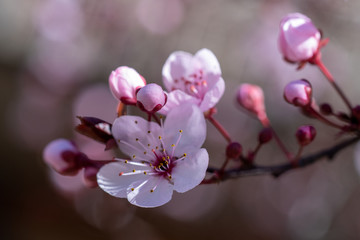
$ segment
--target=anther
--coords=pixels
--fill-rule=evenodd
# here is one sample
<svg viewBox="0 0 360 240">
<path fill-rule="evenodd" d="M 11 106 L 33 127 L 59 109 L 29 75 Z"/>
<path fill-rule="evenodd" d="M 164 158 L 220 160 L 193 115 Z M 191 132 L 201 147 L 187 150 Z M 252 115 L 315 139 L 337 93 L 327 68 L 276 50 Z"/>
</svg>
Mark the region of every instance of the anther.
<svg viewBox="0 0 360 240">
<path fill-rule="evenodd" d="M 182 155 L 185 157 L 188 155 L 185 153 Z"/>
<path fill-rule="evenodd" d="M 128 163 L 128 160 L 125 160 L 125 163 Z"/>
<path fill-rule="evenodd" d="M 133 169 L 132 172 L 135 172 L 137 170 Z"/>
<path fill-rule="evenodd" d="M 139 141 L 139 139 L 137 138 L 134 140 Z"/>
<path fill-rule="evenodd" d="M 162 138 L 161 136 L 158 137 L 160 141 Z"/>
<path fill-rule="evenodd" d="M 134 191 L 134 188 L 131 188 L 131 191 Z"/>
<path fill-rule="evenodd" d="M 175 144 L 172 144 L 171 147 L 175 147 Z"/>
<path fill-rule="evenodd" d="M 149 191 L 152 193 L 155 191 L 152 189 Z"/>
<path fill-rule="evenodd" d="M 145 150 L 144 152 L 145 156 L 147 153 Z"/>
<path fill-rule="evenodd" d="M 162 157 L 162 160 L 165 160 L 165 157 Z"/>
<path fill-rule="evenodd" d="M 144 172 L 145 176 L 147 173 L 145 170 Z"/>
<path fill-rule="evenodd" d="M 138 121 L 135 121 L 135 124 L 138 124 Z"/>
<path fill-rule="evenodd" d="M 184 132 L 182 131 L 184 130 L 179 130 L 180 133 Z"/>
<path fill-rule="evenodd" d="M 149 135 L 151 132 L 152 131 L 148 131 Z"/>
<path fill-rule="evenodd" d="M 121 172 L 120 171 L 119 176 L 121 176 L 125 173 L 123 172 Z"/>
<path fill-rule="evenodd" d="M 134 155 L 131 157 L 136 158 L 136 156 Z"/>
</svg>

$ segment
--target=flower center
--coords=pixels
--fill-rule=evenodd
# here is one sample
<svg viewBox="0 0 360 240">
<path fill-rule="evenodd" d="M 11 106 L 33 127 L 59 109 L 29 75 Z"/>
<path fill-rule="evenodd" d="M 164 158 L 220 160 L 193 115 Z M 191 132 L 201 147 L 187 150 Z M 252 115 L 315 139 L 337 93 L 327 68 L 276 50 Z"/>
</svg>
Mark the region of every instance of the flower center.
<svg viewBox="0 0 360 240">
<path fill-rule="evenodd" d="M 199 70 L 187 76 L 183 76 L 179 79 L 175 79 L 174 81 L 175 85 L 174 89 L 180 89 L 188 94 L 197 97 L 195 98 L 203 99 L 204 96 L 207 91 L 208 84 L 206 80 L 204 77 L 203 71 L 204 70 L 200 69 Z"/>
</svg>

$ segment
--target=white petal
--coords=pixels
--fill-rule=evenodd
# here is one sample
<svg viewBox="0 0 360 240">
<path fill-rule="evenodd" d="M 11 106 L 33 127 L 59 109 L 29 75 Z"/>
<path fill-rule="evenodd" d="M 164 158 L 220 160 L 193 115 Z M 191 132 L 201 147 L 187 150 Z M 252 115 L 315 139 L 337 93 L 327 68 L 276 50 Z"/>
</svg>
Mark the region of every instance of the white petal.
<svg viewBox="0 0 360 240">
<path fill-rule="evenodd" d="M 209 157 L 208 153 L 205 148 L 200 149 L 194 154 L 189 155 L 183 160 L 178 161 L 173 169 L 172 174 L 172 178 L 174 182 L 174 190 L 182 193 L 187 191 L 193 188 L 201 183 L 205 176 L 209 161 Z"/>
<path fill-rule="evenodd" d="M 178 139 L 180 135 L 179 130 L 182 130 L 180 142 L 175 146 L 175 156 L 179 156 L 185 153 L 184 151 L 190 149 L 199 149 L 205 141 L 206 135 L 206 123 L 202 112 L 199 107 L 193 104 L 183 104 L 169 112 L 165 121 L 164 126 L 164 142 L 166 146 L 165 149 L 170 152 L 170 144 L 176 144 Z"/>
<path fill-rule="evenodd" d="M 139 182 L 135 183 L 131 186 L 134 190 L 128 189 L 128 201 L 132 204 L 141 207 L 147 207 L 145 208 L 153 207 L 157 207 L 163 205 L 168 202 L 169 202 L 172 196 L 173 192 L 173 186 L 168 180 L 163 177 L 159 176 L 153 176 L 146 181 L 141 183 Z"/>
<path fill-rule="evenodd" d="M 200 109 L 203 111 L 206 111 L 215 106 L 218 102 L 222 96 L 224 92 L 225 88 L 225 83 L 223 79 L 224 78 L 220 78 L 218 82 L 206 93 L 200 105 Z"/>
<path fill-rule="evenodd" d="M 144 182 L 152 176 L 144 175 L 143 171 L 151 171 L 150 167 L 143 167 L 135 166 L 125 163 L 115 162 L 104 165 L 97 174 L 97 180 L 99 187 L 109 194 L 116 197 L 123 198 L 127 197 L 127 191 L 134 182 Z M 134 168 L 135 169 L 142 172 L 136 174 L 131 174 Z M 129 173 L 131 175 L 125 175 Z"/>
<path fill-rule="evenodd" d="M 151 149 L 155 148 L 155 146 L 159 145 L 157 138 L 163 134 L 159 125 L 153 122 L 149 122 L 140 117 L 132 116 L 123 116 L 116 119 L 112 127 L 112 133 L 114 137 L 117 142 L 120 149 L 126 154 L 132 158 L 135 154 L 135 160 L 144 160 L 146 161 L 153 158 L 153 156 L 151 153 Z M 147 132 L 150 131 L 150 133 Z M 150 146 L 147 145 L 150 144 Z"/>
<path fill-rule="evenodd" d="M 192 103 L 197 105 L 200 104 L 200 99 L 198 99 L 180 90 L 175 90 L 168 93 L 167 101 L 165 105 L 159 112 L 160 114 L 167 115 L 170 111 L 176 107 L 186 103 Z"/>
<path fill-rule="evenodd" d="M 221 76 L 221 70 L 220 65 L 216 57 L 213 53 L 213 52 L 208 49 L 204 49 L 206 48 L 200 50 L 195 54 L 195 58 L 202 64 L 202 68 L 207 74 L 211 74 L 217 76 Z"/>
<path fill-rule="evenodd" d="M 175 80 L 179 80 L 182 77 L 186 77 L 193 73 L 194 68 L 194 64 L 193 55 L 189 53 L 181 51 L 176 51 L 171 54 L 166 61 L 163 67 L 162 71 L 163 81 L 165 86 L 168 91 L 172 91 L 173 85 Z"/>
</svg>

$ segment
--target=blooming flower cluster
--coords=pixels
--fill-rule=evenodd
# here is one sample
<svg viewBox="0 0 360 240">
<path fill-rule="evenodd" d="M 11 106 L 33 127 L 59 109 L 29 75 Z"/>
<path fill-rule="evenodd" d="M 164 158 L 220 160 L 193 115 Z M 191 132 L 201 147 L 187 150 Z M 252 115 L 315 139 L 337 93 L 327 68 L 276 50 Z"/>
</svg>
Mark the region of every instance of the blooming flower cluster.
<svg viewBox="0 0 360 240">
<path fill-rule="evenodd" d="M 224 92 L 225 86 L 219 62 L 213 53 L 207 49 L 201 49 L 194 55 L 181 51 L 174 52 L 167 59 L 162 69 L 163 83 L 167 91 L 155 83 L 148 83 L 136 70 L 126 66 L 120 66 L 110 74 L 109 81 L 110 90 L 119 103 L 117 111 L 118 116 L 112 124 L 94 117 L 79 117 L 81 122 L 75 129 L 80 133 L 104 144 L 106 151 L 118 147 L 126 157 L 103 160 L 93 160 L 79 150 L 74 143 L 64 139 L 59 139 L 50 143 L 44 150 L 44 161 L 62 175 L 74 175 L 84 168 L 84 179 L 88 186 L 100 188 L 114 197 L 127 198 L 131 204 L 142 207 L 156 207 L 166 204 L 171 198 L 174 190 L 183 194 L 200 184 L 214 183 L 245 175 L 270 174 L 277 176 L 291 169 L 305 166 L 324 156 L 333 157 L 335 153 L 353 141 L 347 142 L 326 151 L 322 151 L 309 158 L 301 158 L 303 148 L 312 143 L 317 133 L 312 125 L 301 125 L 294 134 L 299 146 L 298 151 L 294 153 L 289 151 L 274 130 L 267 116 L 264 101 L 264 93 L 260 86 L 244 83 L 240 85 L 235 96 L 238 105 L 257 118 L 264 128 L 258 133 L 258 143 L 256 147 L 245 151 L 240 143 L 233 141 L 229 133 L 214 117 L 216 106 Z M 322 62 L 320 50 L 328 41 L 321 39 L 321 34 L 308 17 L 298 13 L 292 13 L 281 20 L 278 42 L 280 51 L 288 62 L 300 64 L 298 70 L 307 62 L 317 66 L 324 74 L 348 107 L 350 112 L 336 114 L 329 103 L 322 104 L 319 109 L 313 98 L 313 90 L 310 81 L 303 79 L 289 82 L 284 89 L 284 97 L 285 101 L 301 109 L 303 113 L 345 133 L 354 133 L 360 139 L 360 106 L 353 107 Z M 227 142 L 224 162 L 220 168 L 209 167 L 209 156 L 207 150 L 202 147 L 206 138 L 206 120 L 213 124 Z M 260 166 L 255 161 L 261 147 L 274 139 L 287 159 L 288 163 L 272 166 Z M 143 111 L 147 119 L 126 114 L 127 107 L 136 107 Z M 228 164 L 232 160 L 237 164 L 237 168 L 229 168 Z M 336 117 L 338 122 L 327 117 Z M 206 179 L 206 173 L 212 176 Z"/>
</svg>

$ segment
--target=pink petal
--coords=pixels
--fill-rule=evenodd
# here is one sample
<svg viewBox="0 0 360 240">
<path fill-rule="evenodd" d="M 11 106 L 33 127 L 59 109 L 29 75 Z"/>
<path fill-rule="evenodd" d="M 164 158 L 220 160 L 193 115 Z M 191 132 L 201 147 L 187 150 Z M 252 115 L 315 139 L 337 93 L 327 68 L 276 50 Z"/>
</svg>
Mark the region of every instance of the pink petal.
<svg viewBox="0 0 360 240">
<path fill-rule="evenodd" d="M 153 122 L 149 122 L 140 117 L 134 116 L 123 116 L 116 119 L 112 127 L 112 133 L 121 151 L 131 157 L 136 156 L 135 160 L 143 160 L 147 161 L 151 159 L 153 155 L 144 154 L 145 151 L 150 153 L 151 149 L 155 147 L 158 143 L 157 137 L 163 134 L 159 125 Z M 150 131 L 150 133 L 147 132 Z M 150 146 L 147 145 L 150 144 Z"/>
<path fill-rule="evenodd" d="M 213 52 L 208 49 L 204 48 L 204 49 L 199 50 L 195 55 L 196 60 L 200 62 L 202 67 L 202 69 L 205 73 L 217 76 L 221 76 L 221 70 L 220 65 L 216 57 L 213 53 Z"/>
<path fill-rule="evenodd" d="M 97 174 L 97 180 L 99 187 L 109 194 L 116 197 L 123 198 L 127 197 L 128 190 L 131 184 L 138 182 L 145 182 L 150 177 L 142 173 L 130 175 L 124 175 L 124 173 L 130 173 L 134 170 L 134 165 L 117 162 L 113 162 L 115 163 L 110 163 L 105 165 L 101 168 Z M 148 166 L 148 168 L 136 166 L 137 170 L 141 169 L 145 171 L 150 169 Z"/>
<path fill-rule="evenodd" d="M 165 86 L 168 91 L 172 91 L 173 89 L 174 81 L 178 80 L 182 77 L 184 77 L 188 76 L 194 72 L 194 68 L 195 66 L 192 54 L 186 52 L 180 51 L 176 51 L 171 54 L 166 61 L 164 65 L 162 70 L 163 82 Z"/>
<path fill-rule="evenodd" d="M 209 157 L 208 152 L 203 147 L 193 154 L 189 155 L 183 160 L 178 161 L 172 172 L 172 177 L 174 181 L 174 190 L 181 193 L 188 191 L 201 183 L 205 176 L 209 161 Z"/>
<path fill-rule="evenodd" d="M 179 142 L 175 147 L 175 156 L 179 156 L 185 153 L 191 149 L 199 149 L 205 141 L 206 135 L 206 123 L 202 112 L 196 105 L 187 103 L 189 104 L 184 104 L 174 109 L 168 114 L 164 124 L 164 138 L 165 148 L 168 152 L 172 152 L 172 147 L 169 146 L 172 144 L 176 144 L 178 139 L 180 135 L 179 130 L 182 130 L 182 134 L 181 138 Z"/>
<path fill-rule="evenodd" d="M 225 83 L 223 79 L 221 77 L 218 82 L 206 93 L 200 105 L 200 109 L 203 111 L 206 111 L 211 108 L 215 106 L 222 96 L 224 92 L 225 88 Z"/>
<path fill-rule="evenodd" d="M 200 103 L 200 99 L 194 98 L 196 97 L 191 96 L 184 92 L 180 90 L 175 90 L 168 93 L 166 105 L 158 112 L 164 115 L 166 115 L 174 108 L 183 104 L 190 103 L 198 105 Z"/>
<path fill-rule="evenodd" d="M 157 207 L 163 205 L 171 200 L 173 192 L 173 185 L 169 181 L 162 177 L 156 176 L 152 176 L 147 181 L 143 182 L 137 182 L 132 184 L 128 191 L 128 201 L 132 204 L 141 207 L 147 207 L 145 208 L 153 207 Z M 130 189 L 133 188 L 133 190 Z"/>
</svg>

